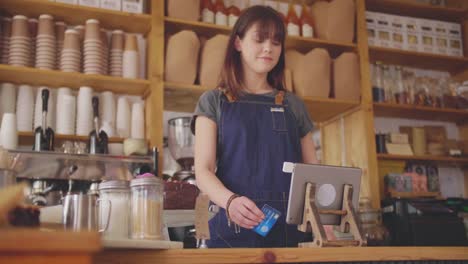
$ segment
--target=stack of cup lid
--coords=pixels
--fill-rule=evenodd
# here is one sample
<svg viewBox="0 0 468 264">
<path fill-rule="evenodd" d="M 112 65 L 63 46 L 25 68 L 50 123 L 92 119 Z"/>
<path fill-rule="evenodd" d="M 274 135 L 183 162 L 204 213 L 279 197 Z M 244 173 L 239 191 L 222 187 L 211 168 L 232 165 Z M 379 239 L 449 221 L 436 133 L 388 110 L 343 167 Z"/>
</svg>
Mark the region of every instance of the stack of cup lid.
<svg viewBox="0 0 468 264">
<path fill-rule="evenodd" d="M 103 59 L 102 45 L 99 21 L 94 19 L 90 19 L 86 21 L 84 41 L 84 59 L 83 72 L 86 74 L 101 74 L 103 70 Z"/>
<path fill-rule="evenodd" d="M 108 74 L 108 69 L 109 69 L 108 65 L 109 57 L 108 38 L 106 30 L 102 29 L 101 30 L 101 34 L 100 34 L 102 45 L 102 51 L 103 63 L 102 67 L 101 74 L 106 75 Z"/>
<path fill-rule="evenodd" d="M 136 35 L 132 34 L 126 34 L 125 38 L 125 42 L 122 62 L 123 66 L 122 76 L 125 78 L 130 78 L 134 79 L 139 78 L 139 63 L 138 43 Z"/>
<path fill-rule="evenodd" d="M 28 20 L 26 16 L 21 15 L 17 15 L 13 17 L 12 23 L 11 36 L 9 45 L 8 64 L 15 66 L 22 66 L 26 67 L 31 65 L 31 39 L 29 29 Z"/>
<path fill-rule="evenodd" d="M 124 32 L 121 30 L 115 30 L 112 32 L 111 39 L 110 61 L 110 69 L 109 75 L 114 76 L 122 77 L 122 62 L 123 58 L 124 40 Z"/>
<path fill-rule="evenodd" d="M 57 58 L 56 64 L 58 68 L 60 66 L 61 54 L 64 44 L 64 37 L 67 27 L 65 23 L 61 21 L 57 21 L 59 22 L 55 22 L 55 26 L 56 44 L 56 55 L 57 53 L 56 60 Z"/>
<path fill-rule="evenodd" d="M 66 30 L 64 38 L 64 44 L 63 48 L 61 52 L 60 61 L 59 67 L 61 71 L 70 72 L 80 72 L 81 64 L 81 59 L 80 38 L 79 34 L 75 29 Z"/>
<path fill-rule="evenodd" d="M 30 63 L 31 65 L 35 65 L 36 49 L 36 40 L 38 28 L 38 20 L 34 18 L 29 18 L 28 21 L 29 30 L 31 38 L 31 50 Z"/>
<path fill-rule="evenodd" d="M 43 69 L 47 69 L 51 70 L 55 69 L 56 57 L 56 50 L 55 27 L 53 17 L 46 14 L 44 14 L 39 16 L 38 31 L 36 46 L 36 68 Z"/>
<path fill-rule="evenodd" d="M 1 52 L 0 57 L 0 63 L 4 64 L 8 64 L 9 50 L 10 41 L 11 35 L 11 29 L 12 19 L 7 17 L 2 17 L 1 21 L 1 31 L 0 40 L 2 48 L 0 51 Z"/>
<path fill-rule="evenodd" d="M 91 87 L 80 87 L 76 101 L 76 135 L 84 136 L 88 136 L 91 131 L 92 131 L 93 127 L 93 118 L 92 103 L 93 91 Z"/>
</svg>

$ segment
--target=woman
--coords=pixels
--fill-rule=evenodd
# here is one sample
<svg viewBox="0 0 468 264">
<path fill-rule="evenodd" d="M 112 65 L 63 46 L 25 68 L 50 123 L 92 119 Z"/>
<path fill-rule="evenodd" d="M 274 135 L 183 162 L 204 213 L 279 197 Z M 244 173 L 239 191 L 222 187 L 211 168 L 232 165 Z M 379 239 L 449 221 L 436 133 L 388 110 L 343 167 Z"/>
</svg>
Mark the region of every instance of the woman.
<svg viewBox="0 0 468 264">
<path fill-rule="evenodd" d="M 206 92 L 201 97 L 196 108 L 192 125 L 195 125 L 195 171 L 198 188 L 209 196 L 211 200 L 222 209 L 210 222 L 211 239 L 208 243 L 208 247 L 296 247 L 298 242 L 304 241 L 304 233 L 297 231 L 297 226 L 285 224 L 285 220 L 290 184 L 290 175 L 282 172 L 282 166 L 285 161 L 294 162 L 317 163 L 311 133 L 313 126 L 303 102 L 292 93 L 284 92 L 284 71 L 285 59 L 284 50 L 285 30 L 283 22 L 279 15 L 274 9 L 264 6 L 254 6 L 245 10 L 240 16 L 231 33 L 218 89 Z M 261 222 L 264 216 L 260 209 L 265 203 L 283 213 L 275 225 L 265 238 L 250 230 Z"/>
</svg>

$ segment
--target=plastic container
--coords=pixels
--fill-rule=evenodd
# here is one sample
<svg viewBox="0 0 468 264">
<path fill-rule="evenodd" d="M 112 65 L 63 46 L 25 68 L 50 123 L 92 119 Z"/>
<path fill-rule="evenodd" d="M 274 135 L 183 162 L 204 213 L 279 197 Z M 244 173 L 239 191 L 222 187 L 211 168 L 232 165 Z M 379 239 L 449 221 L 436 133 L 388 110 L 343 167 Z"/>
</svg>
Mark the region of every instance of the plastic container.
<svg viewBox="0 0 468 264">
<path fill-rule="evenodd" d="M 129 238 L 130 200 L 130 190 L 128 181 L 118 180 L 113 180 L 111 181 L 105 181 L 99 184 L 99 191 L 100 199 L 104 201 L 110 201 L 110 203 L 106 202 L 99 203 L 99 216 L 100 226 L 105 226 L 106 222 L 110 221 L 107 229 L 104 233 L 104 236 L 108 238 Z M 110 215 L 109 220 L 107 218 L 108 212 L 110 209 Z"/>
<path fill-rule="evenodd" d="M 145 177 L 143 178 L 133 179 L 130 184 L 131 190 L 130 231 L 130 237 L 133 239 L 142 239 L 157 240 L 162 239 L 162 228 L 163 206 L 163 182 L 159 178 L 153 177 Z"/>
</svg>

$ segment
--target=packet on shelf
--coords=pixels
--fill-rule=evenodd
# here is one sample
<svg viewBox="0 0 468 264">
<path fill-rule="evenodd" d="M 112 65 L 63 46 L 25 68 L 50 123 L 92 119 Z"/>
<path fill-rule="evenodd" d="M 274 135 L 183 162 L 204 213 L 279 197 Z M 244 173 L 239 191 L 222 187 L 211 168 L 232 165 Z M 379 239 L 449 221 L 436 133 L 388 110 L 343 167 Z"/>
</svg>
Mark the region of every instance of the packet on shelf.
<svg viewBox="0 0 468 264">
<path fill-rule="evenodd" d="M 168 38 L 165 65 L 165 81 L 182 83 L 187 84 L 193 84 L 196 78 L 198 62 L 198 57 L 200 46 L 200 42 L 194 31 L 183 30 Z"/>
<path fill-rule="evenodd" d="M 359 63 L 357 54 L 350 52 L 344 52 L 339 57 L 334 60 L 333 68 L 334 80 L 334 94 L 336 99 L 356 100 L 360 100 L 360 76 Z"/>
<path fill-rule="evenodd" d="M 202 49 L 201 56 L 199 75 L 199 80 L 201 85 L 212 88 L 216 87 L 218 83 L 218 78 L 221 72 L 222 67 L 224 60 L 224 55 L 226 51 L 228 43 L 229 37 L 225 35 L 217 35 L 212 38 L 206 41 Z"/>
</svg>

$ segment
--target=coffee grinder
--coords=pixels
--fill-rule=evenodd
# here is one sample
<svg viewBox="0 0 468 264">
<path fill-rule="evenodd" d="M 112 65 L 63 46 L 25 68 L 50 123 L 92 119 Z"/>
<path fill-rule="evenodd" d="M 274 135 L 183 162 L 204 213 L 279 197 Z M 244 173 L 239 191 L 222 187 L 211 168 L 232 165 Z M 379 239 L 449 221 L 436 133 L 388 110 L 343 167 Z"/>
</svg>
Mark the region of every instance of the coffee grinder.
<svg viewBox="0 0 468 264">
<path fill-rule="evenodd" d="M 174 173 L 173 178 L 179 181 L 186 181 L 195 184 L 195 175 L 193 167 L 194 163 L 194 137 L 191 132 L 190 125 L 191 121 L 191 117 L 179 117 L 168 120 L 169 128 L 169 149 L 172 156 L 177 162 L 181 166 L 181 170 Z"/>
</svg>

